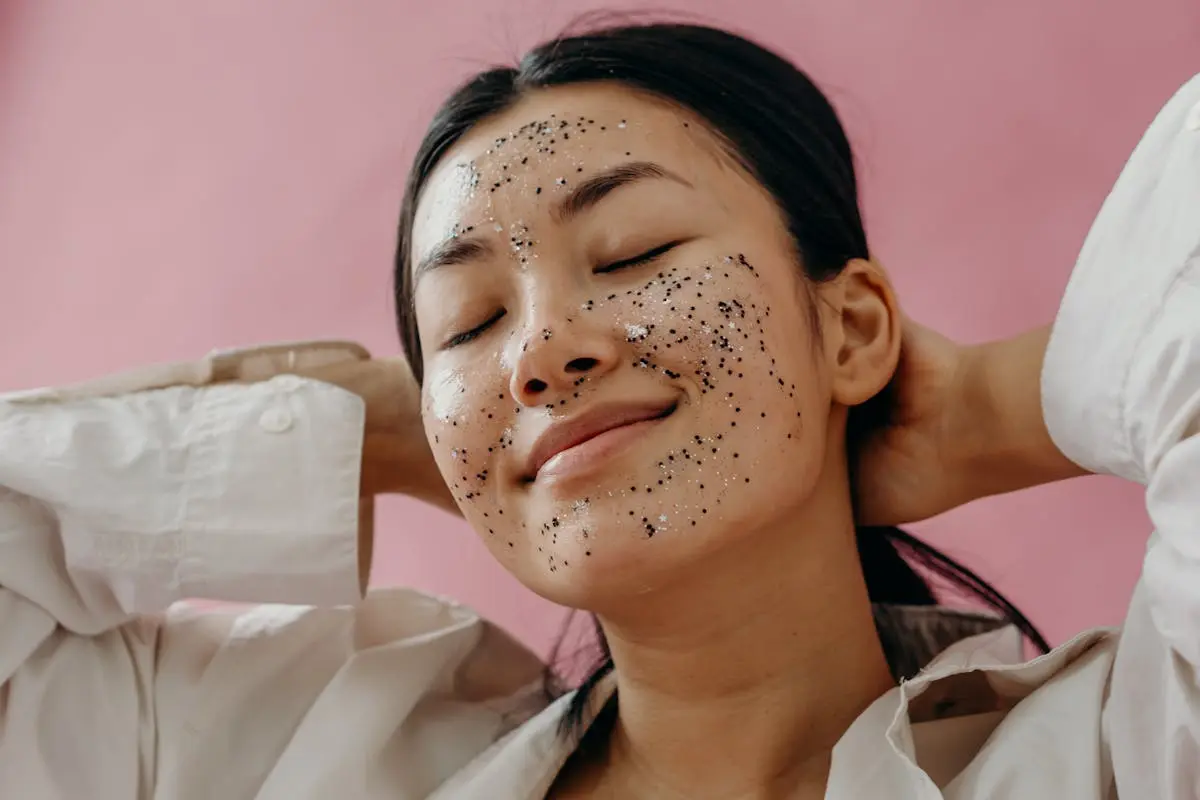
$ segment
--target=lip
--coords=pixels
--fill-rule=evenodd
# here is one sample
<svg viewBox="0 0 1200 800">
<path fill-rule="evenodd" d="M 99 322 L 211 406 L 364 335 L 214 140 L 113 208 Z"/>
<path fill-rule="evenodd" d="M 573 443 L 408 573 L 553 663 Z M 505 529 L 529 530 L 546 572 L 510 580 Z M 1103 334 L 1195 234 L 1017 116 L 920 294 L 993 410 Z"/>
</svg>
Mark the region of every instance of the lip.
<svg viewBox="0 0 1200 800">
<path fill-rule="evenodd" d="M 677 400 L 660 401 L 610 404 L 595 407 L 583 413 L 557 423 L 546 429 L 536 440 L 527 460 L 525 474 L 530 481 L 553 476 L 562 477 L 600 459 L 641 435 L 642 429 L 671 415 L 677 408 Z"/>
</svg>

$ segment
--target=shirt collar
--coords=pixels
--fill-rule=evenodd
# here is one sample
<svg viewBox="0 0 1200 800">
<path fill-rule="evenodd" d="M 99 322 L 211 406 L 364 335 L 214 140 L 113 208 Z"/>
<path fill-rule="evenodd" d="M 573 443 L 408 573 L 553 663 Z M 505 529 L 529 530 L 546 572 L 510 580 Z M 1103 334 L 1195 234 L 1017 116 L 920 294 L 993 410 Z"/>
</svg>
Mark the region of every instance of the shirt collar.
<svg viewBox="0 0 1200 800">
<path fill-rule="evenodd" d="M 572 753 L 574 745 L 559 733 L 559 724 L 574 692 L 559 698 L 546 709 L 504 737 L 434 794 L 431 800 L 483 800 L 495 797 L 497 788 L 504 787 L 506 797 L 541 800 Z M 954 671 L 985 664 L 1018 663 L 1021 659 L 1021 634 L 998 617 L 982 613 L 931 606 L 899 606 L 878 604 L 873 608 L 881 638 L 894 637 L 913 644 L 907 666 L 917 665 L 913 672 L 935 667 L 943 656 L 949 659 Z M 897 700 L 895 689 L 881 697 L 855 722 L 834 750 L 834 764 L 838 764 L 839 754 L 854 753 L 855 771 L 871 765 L 860 777 L 880 787 L 880 780 L 907 776 L 911 780 L 916 769 L 902 735 L 896 740 L 895 722 L 907 713 L 907 702 Z M 590 726 L 616 689 L 615 675 L 610 673 L 593 690 L 582 718 L 583 730 Z M 944 698 L 938 708 L 946 709 L 965 701 L 955 696 Z M 862 752 L 876 752 L 880 756 L 861 761 Z M 885 730 L 889 737 L 889 749 L 880 748 Z M 955 654 L 956 645 L 966 645 L 962 652 Z M 976 687 L 959 687 L 969 693 Z"/>
</svg>

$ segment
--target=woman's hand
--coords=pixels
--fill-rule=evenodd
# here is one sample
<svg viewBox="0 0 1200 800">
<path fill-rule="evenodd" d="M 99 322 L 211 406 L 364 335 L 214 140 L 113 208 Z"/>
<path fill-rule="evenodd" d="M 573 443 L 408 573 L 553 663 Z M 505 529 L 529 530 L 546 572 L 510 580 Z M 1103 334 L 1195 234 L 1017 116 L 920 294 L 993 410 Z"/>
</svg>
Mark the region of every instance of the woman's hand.
<svg viewBox="0 0 1200 800">
<path fill-rule="evenodd" d="M 893 525 L 932 517 L 971 499 L 961 467 L 956 434 L 963 426 L 963 407 L 968 350 L 931 329 L 908 319 L 903 322 L 901 352 L 897 371 L 888 390 L 891 403 L 886 424 L 870 432 L 859 446 L 855 476 L 859 523 L 866 525 Z"/>
<path fill-rule="evenodd" d="M 408 494 L 438 505 L 449 510 L 455 510 L 452 498 L 439 473 L 423 429 L 420 411 L 420 390 L 405 360 L 398 357 L 336 363 L 297 372 L 305 376 L 341 387 L 362 397 L 366 405 L 366 413 L 361 491 L 363 495 L 394 493 Z"/>
<path fill-rule="evenodd" d="M 1050 331 L 1049 325 L 1006 340 L 975 346 L 962 346 L 931 330 L 907 319 L 903 327 L 901 357 L 891 390 L 893 403 L 888 424 L 868 435 L 859 448 L 856 478 L 859 522 L 866 525 L 892 525 L 926 519 L 976 499 L 1087 473 L 1064 457 L 1051 440 L 1042 415 L 1040 393 L 1041 368 Z"/>
</svg>

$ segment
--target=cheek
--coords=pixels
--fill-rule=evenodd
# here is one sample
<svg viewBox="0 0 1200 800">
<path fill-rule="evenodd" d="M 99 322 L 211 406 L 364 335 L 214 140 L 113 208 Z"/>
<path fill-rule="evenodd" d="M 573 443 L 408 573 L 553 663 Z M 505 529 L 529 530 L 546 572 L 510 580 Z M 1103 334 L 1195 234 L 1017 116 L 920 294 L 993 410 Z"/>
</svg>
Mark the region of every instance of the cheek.
<svg viewBox="0 0 1200 800">
<path fill-rule="evenodd" d="M 450 369 L 438 373 L 426 381 L 425 413 L 428 418 L 444 424 L 464 418 L 464 413 L 468 405 L 466 372 L 458 369 Z"/>
<path fill-rule="evenodd" d="M 597 519 L 594 523 L 611 529 L 612 520 L 623 520 L 640 538 L 668 541 L 659 534 L 743 518 L 748 506 L 761 505 L 778 493 L 780 480 L 794 481 L 820 461 L 821 436 L 800 436 L 805 416 L 819 417 L 819 391 L 807 345 L 807 320 L 791 296 L 778 298 L 783 311 L 772 309 L 778 292 L 745 256 L 736 253 L 702 265 L 669 267 L 652 274 L 637 285 L 587 301 L 584 312 L 612 314 L 615 329 L 624 334 L 632 366 L 676 383 L 691 384 L 691 399 L 684 413 L 689 427 L 677 441 L 670 442 L 603 505 L 608 521 Z"/>
<path fill-rule="evenodd" d="M 706 410 L 730 413 L 729 426 L 750 409 L 744 408 L 754 398 L 756 418 L 761 420 L 790 411 L 793 419 L 800 414 L 797 386 L 801 373 L 813 371 L 812 358 L 806 358 L 807 319 L 789 295 L 785 300 L 782 314 L 774 311 L 772 295 L 779 291 L 761 276 L 757 268 L 741 253 L 695 267 L 674 267 L 658 272 L 639 286 L 587 302 L 585 311 L 607 308 L 631 349 L 633 366 L 694 384 Z"/>
<path fill-rule="evenodd" d="M 499 492 L 496 464 L 513 443 L 511 426 L 514 415 L 520 413 L 506 393 L 503 375 L 495 367 L 482 379 L 482 371 L 472 371 L 472 380 L 466 380 L 463 372 L 449 371 L 428 376 L 423 401 L 423 412 L 426 434 L 440 472 L 464 515 L 479 530 L 492 534 L 499 532 L 496 518 L 505 516 L 497 497 Z"/>
</svg>

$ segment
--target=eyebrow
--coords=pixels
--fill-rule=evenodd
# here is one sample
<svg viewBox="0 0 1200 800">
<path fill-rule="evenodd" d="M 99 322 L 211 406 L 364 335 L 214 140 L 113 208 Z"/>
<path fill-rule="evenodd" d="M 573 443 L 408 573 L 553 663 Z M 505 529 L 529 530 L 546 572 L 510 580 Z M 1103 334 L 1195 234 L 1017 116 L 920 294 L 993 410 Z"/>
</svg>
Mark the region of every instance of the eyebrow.
<svg viewBox="0 0 1200 800">
<path fill-rule="evenodd" d="M 593 207 L 615 190 L 636 182 L 648 179 L 667 179 L 692 189 L 692 184 L 675 173 L 655 163 L 646 161 L 635 161 L 619 165 L 600 172 L 586 179 L 573 188 L 566 197 L 559 202 L 554 211 L 554 215 L 561 221 L 565 221 Z"/>
<path fill-rule="evenodd" d="M 692 184 L 682 177 L 660 165 L 647 161 L 635 161 L 625 163 L 602 171 L 584 180 L 574 187 L 552 210 L 552 215 L 562 223 L 593 207 L 615 190 L 643 180 L 654 179 L 667 179 L 692 189 Z M 441 267 L 466 263 L 490 256 L 494 251 L 488 242 L 479 238 L 455 236 L 437 246 L 419 262 L 414 271 L 414 283 L 424 275 Z"/>
<path fill-rule="evenodd" d="M 463 238 L 456 235 L 437 246 L 418 263 L 414 271 L 414 284 L 424 275 L 441 267 L 466 263 L 487 257 L 492 253 L 492 248 L 486 241 L 476 238 Z"/>
</svg>

